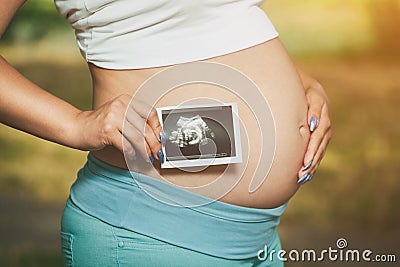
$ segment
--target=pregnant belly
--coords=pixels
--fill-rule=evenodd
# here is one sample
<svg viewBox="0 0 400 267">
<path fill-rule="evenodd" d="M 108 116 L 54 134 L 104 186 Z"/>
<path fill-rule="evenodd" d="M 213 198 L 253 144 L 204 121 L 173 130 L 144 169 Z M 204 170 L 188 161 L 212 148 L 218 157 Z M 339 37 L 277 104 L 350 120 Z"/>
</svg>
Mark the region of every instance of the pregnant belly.
<svg viewBox="0 0 400 267">
<path fill-rule="evenodd" d="M 155 170 L 149 171 L 139 168 L 135 170 L 156 177 L 163 179 L 177 186 L 183 187 L 200 194 L 232 204 L 251 207 L 268 208 L 279 206 L 288 200 L 298 190 L 297 179 L 297 173 L 301 166 L 309 136 L 306 118 L 307 106 L 303 89 L 295 68 L 278 38 L 260 45 L 239 52 L 208 60 L 226 65 L 237 70 L 254 82 L 265 101 L 260 98 L 259 103 L 265 107 L 265 114 L 255 114 L 255 107 L 258 103 L 246 101 L 247 95 L 239 95 L 225 88 L 210 84 L 198 83 L 180 86 L 159 97 L 157 103 L 151 103 L 157 107 L 190 104 L 193 99 L 207 99 L 220 102 L 236 102 L 242 127 L 242 133 L 243 163 L 213 166 L 201 170 L 175 169 L 162 169 L 156 164 Z M 95 106 L 100 105 L 112 97 L 105 88 L 124 88 L 122 84 L 126 85 L 131 76 L 129 71 L 116 74 L 119 79 L 104 79 L 99 70 L 91 65 L 95 88 Z M 96 152 L 95 156 L 114 165 L 125 167 L 123 157 L 111 148 Z M 275 130 L 275 136 L 265 137 L 259 124 L 260 118 L 271 113 L 273 119 L 267 127 Z M 135 78 L 131 82 L 137 83 L 149 77 L 149 71 L 144 71 L 141 80 L 139 71 L 135 71 Z M 133 93 L 122 90 L 115 94 L 115 90 L 110 94 L 115 95 L 123 93 Z M 261 165 L 267 172 L 257 172 Z M 117 84 L 109 80 L 118 80 Z"/>
</svg>

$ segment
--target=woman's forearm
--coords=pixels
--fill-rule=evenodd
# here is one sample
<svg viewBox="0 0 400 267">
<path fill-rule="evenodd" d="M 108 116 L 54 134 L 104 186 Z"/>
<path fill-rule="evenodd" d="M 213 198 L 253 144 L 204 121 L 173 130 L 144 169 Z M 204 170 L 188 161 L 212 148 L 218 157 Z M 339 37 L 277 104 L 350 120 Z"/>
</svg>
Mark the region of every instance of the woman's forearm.
<svg viewBox="0 0 400 267">
<path fill-rule="evenodd" d="M 50 141 L 73 148 L 84 150 L 97 150 L 112 145 L 132 159 L 138 151 L 145 159 L 152 153 L 156 155 L 161 149 L 160 140 L 156 139 L 162 130 L 155 109 L 140 102 L 136 101 L 129 107 L 130 114 L 134 114 L 137 118 L 132 125 L 125 118 L 125 114 L 132 99 L 130 95 L 122 95 L 106 103 L 95 110 L 81 111 L 68 103 L 42 89 L 24 77 L 7 62 L 4 58 L 0 57 L 0 122 Z M 123 128 L 124 121 L 128 125 L 124 133 Z M 129 141 L 123 143 L 123 139 Z M 143 133 L 146 127 L 147 132 Z M 159 155 L 154 157 L 159 159 Z M 142 140 L 146 140 L 146 144 Z"/>
<path fill-rule="evenodd" d="M 74 148 L 80 148 L 79 140 L 77 140 L 76 128 L 76 118 L 81 111 L 68 103 L 45 91 L 24 77 L 16 70 L 2 57 L 0 57 L 0 122 L 23 131 L 53 142 Z"/>
</svg>

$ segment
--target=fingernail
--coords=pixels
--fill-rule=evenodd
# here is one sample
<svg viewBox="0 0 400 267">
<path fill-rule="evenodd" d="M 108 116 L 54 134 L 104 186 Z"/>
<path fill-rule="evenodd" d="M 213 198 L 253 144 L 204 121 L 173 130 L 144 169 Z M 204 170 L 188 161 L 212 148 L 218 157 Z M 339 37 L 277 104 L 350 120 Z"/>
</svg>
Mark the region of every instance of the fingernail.
<svg viewBox="0 0 400 267">
<path fill-rule="evenodd" d="M 161 163 L 164 163 L 164 154 L 162 150 L 160 150 L 157 154 L 158 157 Z"/>
<path fill-rule="evenodd" d="M 313 115 L 310 120 L 310 131 L 313 132 L 316 128 L 318 124 L 318 121 Z"/>
<path fill-rule="evenodd" d="M 313 177 L 315 175 L 310 175 L 306 182 L 310 181 Z"/>
<path fill-rule="evenodd" d="M 160 143 L 161 141 L 162 146 L 165 146 L 166 142 L 165 136 L 164 132 L 160 132 L 159 137 Z"/>
<path fill-rule="evenodd" d="M 153 154 L 150 154 L 149 159 L 151 164 L 155 163 L 154 162 L 154 158 Z"/>
<path fill-rule="evenodd" d="M 301 170 L 304 171 L 308 170 L 311 166 L 313 162 L 313 160 L 312 160 Z"/>
<path fill-rule="evenodd" d="M 309 173 L 305 174 L 299 179 L 297 183 L 300 184 L 304 184 L 307 180 L 310 175 L 308 174 Z"/>
</svg>

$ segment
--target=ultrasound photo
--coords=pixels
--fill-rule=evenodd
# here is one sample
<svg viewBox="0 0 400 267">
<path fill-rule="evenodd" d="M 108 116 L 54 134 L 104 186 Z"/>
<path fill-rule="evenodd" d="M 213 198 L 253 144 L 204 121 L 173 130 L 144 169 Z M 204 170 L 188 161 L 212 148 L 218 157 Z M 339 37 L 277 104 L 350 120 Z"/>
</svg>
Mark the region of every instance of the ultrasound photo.
<svg viewBox="0 0 400 267">
<path fill-rule="evenodd" d="M 163 148 L 166 160 L 162 167 L 166 168 L 199 166 L 224 164 L 241 162 L 240 137 L 236 103 L 229 103 L 225 104 L 206 106 L 183 106 L 158 108 L 157 111 L 165 134 L 166 142 Z"/>
</svg>

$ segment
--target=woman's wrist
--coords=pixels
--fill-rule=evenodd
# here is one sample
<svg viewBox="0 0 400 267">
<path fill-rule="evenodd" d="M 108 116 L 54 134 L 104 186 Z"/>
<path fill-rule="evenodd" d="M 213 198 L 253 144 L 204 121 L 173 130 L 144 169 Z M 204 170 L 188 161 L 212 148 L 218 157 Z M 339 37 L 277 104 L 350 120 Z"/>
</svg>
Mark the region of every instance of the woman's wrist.
<svg viewBox="0 0 400 267">
<path fill-rule="evenodd" d="M 65 145 L 79 150 L 88 151 L 97 149 L 94 144 L 96 137 L 92 135 L 93 130 L 93 126 L 89 124 L 91 124 L 89 117 L 93 111 L 86 111 L 76 110 L 78 111 L 71 115 L 71 119 L 66 125 L 66 141 Z"/>
</svg>

